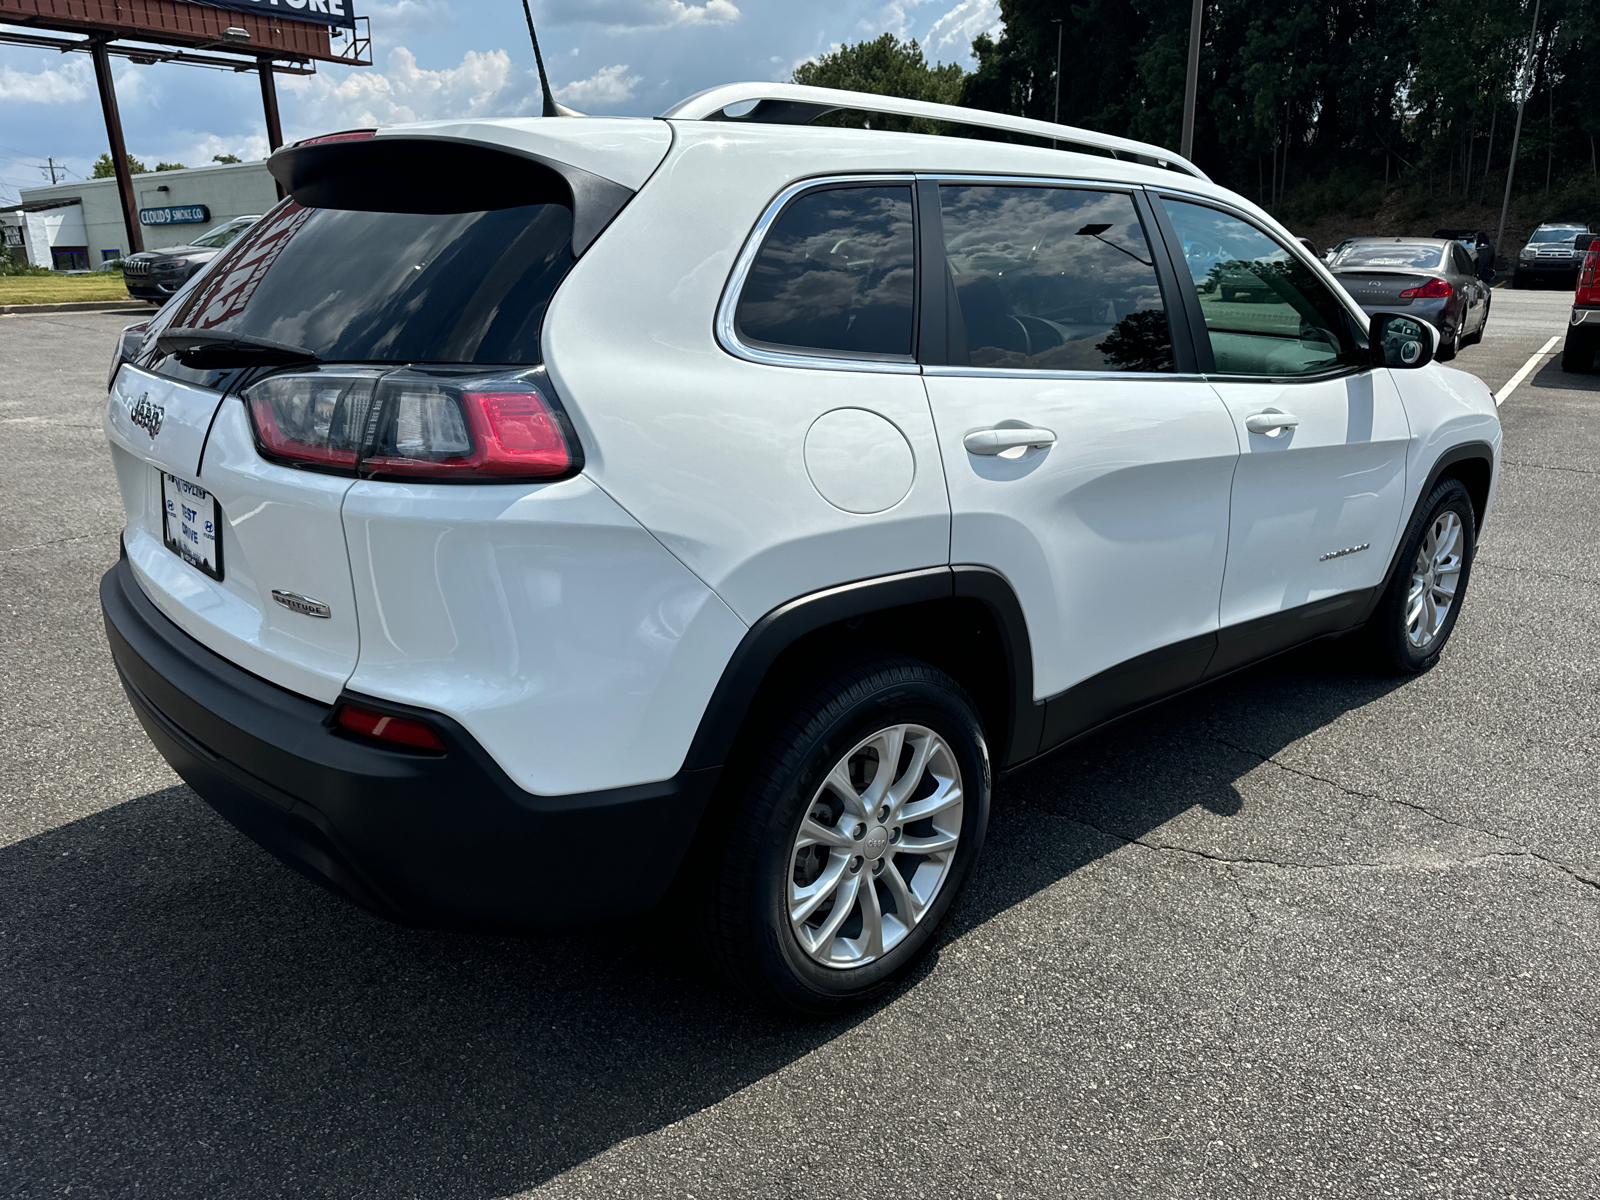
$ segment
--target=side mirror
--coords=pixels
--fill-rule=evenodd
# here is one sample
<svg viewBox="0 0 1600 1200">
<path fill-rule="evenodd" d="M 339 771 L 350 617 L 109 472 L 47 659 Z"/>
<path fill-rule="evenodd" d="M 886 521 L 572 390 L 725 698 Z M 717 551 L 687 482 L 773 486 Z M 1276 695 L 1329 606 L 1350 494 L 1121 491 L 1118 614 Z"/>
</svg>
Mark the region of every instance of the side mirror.
<svg viewBox="0 0 1600 1200">
<path fill-rule="evenodd" d="M 1413 369 L 1423 367 L 1434 359 L 1438 344 L 1438 333 L 1430 324 L 1405 315 L 1379 312 L 1371 317 L 1369 343 L 1372 348 L 1374 365 L 1400 369 Z"/>
</svg>

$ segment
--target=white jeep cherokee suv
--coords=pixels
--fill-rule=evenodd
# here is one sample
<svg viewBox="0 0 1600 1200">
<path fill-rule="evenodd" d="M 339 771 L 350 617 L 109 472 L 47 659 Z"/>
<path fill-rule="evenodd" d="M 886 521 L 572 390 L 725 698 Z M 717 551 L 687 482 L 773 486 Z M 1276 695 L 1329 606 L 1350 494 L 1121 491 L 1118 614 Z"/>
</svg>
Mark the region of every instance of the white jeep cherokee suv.
<svg viewBox="0 0 1600 1200">
<path fill-rule="evenodd" d="M 123 557 L 100 588 L 110 646 L 135 712 L 172 767 L 227 818 L 290 865 L 375 912 L 410 924 L 541 929 L 678 905 L 703 924 L 714 960 L 740 984 L 792 1010 L 834 1012 L 884 989 L 923 953 L 981 850 L 993 778 L 1138 708 L 1308 640 L 1362 628 L 1397 671 L 1427 669 L 1453 630 L 1495 484 L 1501 436 L 1493 398 L 1476 378 L 1431 364 L 1436 336 L 1404 314 L 1369 317 L 1278 222 L 1158 147 L 1018 118 L 813 88 L 736 84 L 691 97 L 657 120 L 553 118 L 444 122 L 336 134 L 280 149 L 269 164 L 291 197 L 225 251 L 120 352 L 104 422 L 126 512 Z M 1001 129 L 1012 142 L 807 126 L 841 107 Z"/>
</svg>

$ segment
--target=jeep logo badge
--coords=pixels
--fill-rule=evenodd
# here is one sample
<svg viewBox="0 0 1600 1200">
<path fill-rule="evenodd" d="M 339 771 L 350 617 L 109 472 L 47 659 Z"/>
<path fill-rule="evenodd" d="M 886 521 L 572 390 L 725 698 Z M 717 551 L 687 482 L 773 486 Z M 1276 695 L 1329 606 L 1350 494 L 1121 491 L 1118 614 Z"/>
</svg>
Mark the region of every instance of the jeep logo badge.
<svg viewBox="0 0 1600 1200">
<path fill-rule="evenodd" d="M 865 841 L 865 849 L 869 857 L 876 858 L 882 854 L 889 844 L 889 837 L 888 830 L 881 826 L 875 826 L 867 835 Z"/>
<path fill-rule="evenodd" d="M 162 426 L 164 415 L 164 410 L 161 405 L 150 402 L 146 391 L 129 409 L 129 418 L 132 424 L 145 430 L 152 439 L 156 437 Z"/>
</svg>

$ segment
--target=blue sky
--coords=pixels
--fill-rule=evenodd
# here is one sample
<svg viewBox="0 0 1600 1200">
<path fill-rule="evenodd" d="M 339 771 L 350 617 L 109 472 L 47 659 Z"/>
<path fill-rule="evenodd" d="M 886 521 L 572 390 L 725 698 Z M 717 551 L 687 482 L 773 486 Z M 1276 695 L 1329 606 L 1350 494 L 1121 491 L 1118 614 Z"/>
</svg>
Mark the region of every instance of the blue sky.
<svg viewBox="0 0 1600 1200">
<path fill-rule="evenodd" d="M 562 102 L 592 114 L 654 115 L 684 96 L 725 81 L 786 79 L 795 65 L 836 45 L 889 32 L 919 39 L 931 60 L 970 62 L 970 42 L 977 33 L 998 28 L 997 0 L 535 0 L 533 6 L 548 70 Z M 356 12 L 371 16 L 375 62 L 369 69 L 320 66 L 314 78 L 279 77 L 280 103 L 286 139 L 360 125 L 467 115 L 518 115 L 538 112 L 537 81 L 519 0 L 356 0 Z M 113 59 L 128 150 L 151 167 L 162 160 L 200 166 L 225 153 L 260 159 L 267 149 L 256 77 L 180 66 L 139 66 Z M 88 56 L 5 46 L 0 47 L 0 201 L 13 202 L 19 189 L 49 182 L 42 165 L 52 156 L 70 179 L 84 176 L 107 143 Z"/>
</svg>

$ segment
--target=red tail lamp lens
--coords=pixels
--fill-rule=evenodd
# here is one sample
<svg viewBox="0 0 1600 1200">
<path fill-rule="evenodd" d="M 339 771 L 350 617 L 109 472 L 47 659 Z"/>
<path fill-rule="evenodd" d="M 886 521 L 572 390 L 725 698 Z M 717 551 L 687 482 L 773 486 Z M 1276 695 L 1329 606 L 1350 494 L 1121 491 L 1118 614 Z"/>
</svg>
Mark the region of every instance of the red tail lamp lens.
<svg viewBox="0 0 1600 1200">
<path fill-rule="evenodd" d="M 378 395 L 383 413 L 375 443 L 359 464 L 362 474 L 386 479 L 535 480 L 570 473 L 575 459 L 555 406 L 532 384 L 522 381 L 489 380 L 457 383 L 405 372 L 386 378 Z"/>
<path fill-rule="evenodd" d="M 475 432 L 483 443 L 483 461 L 479 469 L 488 474 L 551 475 L 563 473 L 571 467 L 571 460 L 562 430 L 553 412 L 537 391 L 523 392 L 466 392 L 462 397 Z"/>
<path fill-rule="evenodd" d="M 1577 287 L 1580 292 L 1590 291 L 1600 285 L 1600 246 L 1587 251 L 1583 260 Z M 1576 302 L 1585 304 L 1600 302 L 1600 297 L 1592 296 L 1584 297 L 1580 296 Z"/>
<path fill-rule="evenodd" d="M 1422 286 L 1401 291 L 1400 298 L 1405 299 L 1423 298 L 1427 299 L 1436 298 L 1448 298 L 1452 293 L 1452 285 L 1442 278 L 1433 278 Z"/>
<path fill-rule="evenodd" d="M 381 713 L 351 704 L 343 704 L 337 711 L 336 722 L 341 728 L 360 736 L 409 748 L 439 753 L 446 751 L 445 745 L 436 732 L 423 721 Z"/>
</svg>

